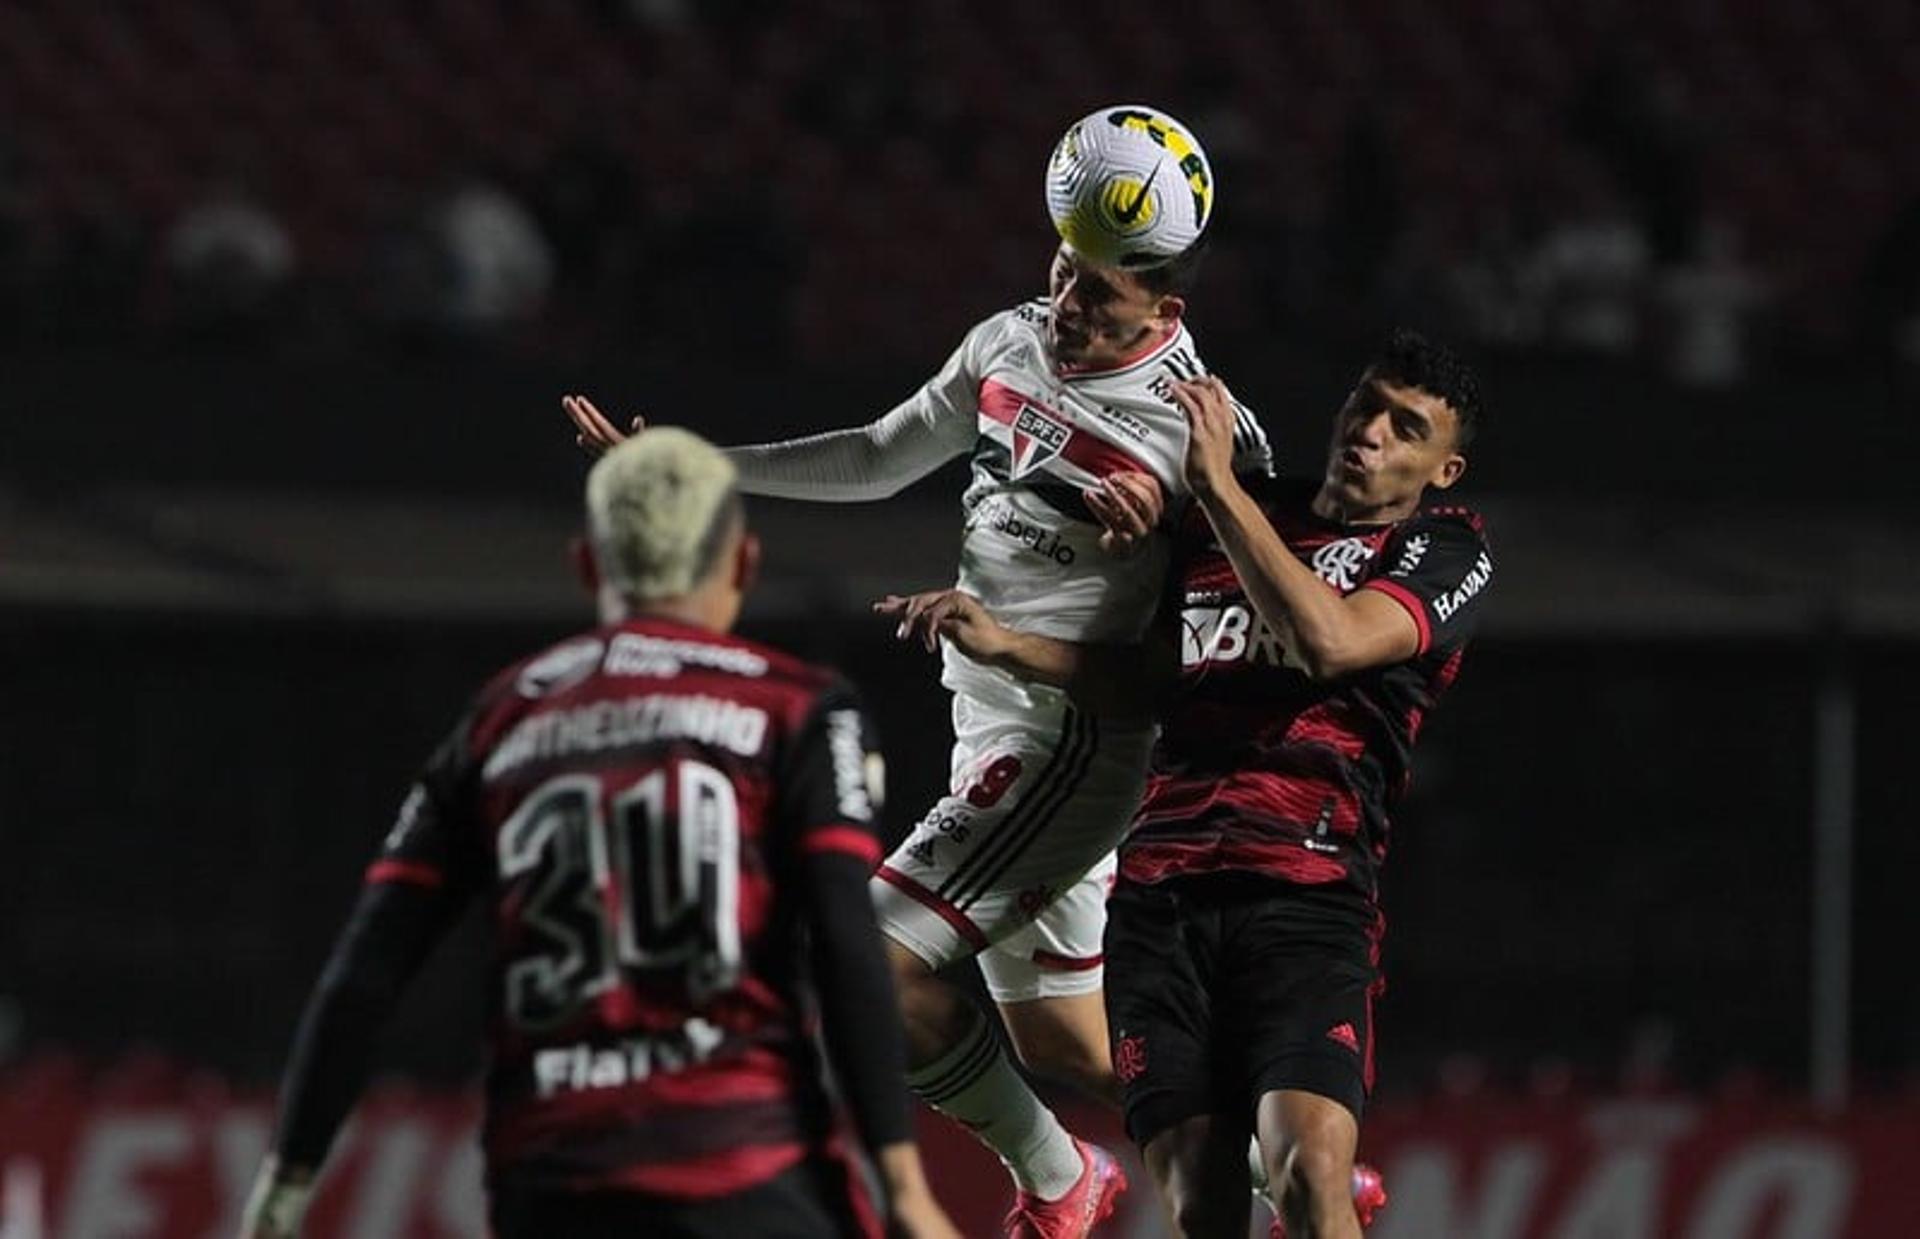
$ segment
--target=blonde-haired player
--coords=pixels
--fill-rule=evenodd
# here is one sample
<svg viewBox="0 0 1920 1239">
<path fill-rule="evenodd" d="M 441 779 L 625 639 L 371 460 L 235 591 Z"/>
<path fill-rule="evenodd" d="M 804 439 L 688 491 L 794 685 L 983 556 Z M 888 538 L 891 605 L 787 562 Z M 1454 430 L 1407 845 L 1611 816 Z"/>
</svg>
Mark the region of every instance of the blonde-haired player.
<svg viewBox="0 0 1920 1239">
<path fill-rule="evenodd" d="M 276 1135 L 244 1216 L 248 1239 L 297 1235 L 316 1175 L 369 1070 L 375 1036 L 416 966 L 469 902 L 482 901 L 493 941 L 484 1145 L 494 1235 L 872 1236 L 883 1229 L 842 1154 L 808 1019 L 816 1005 L 840 1089 L 887 1194 L 886 1217 L 896 1231 L 936 1239 L 958 1236 L 931 1197 L 910 1132 L 900 1030 L 870 1012 L 895 1000 L 865 884 L 879 849 L 866 720 L 849 687 L 830 672 L 729 634 L 758 562 L 729 460 L 688 431 L 661 429 L 607 454 L 588 478 L 586 571 L 601 622 L 496 675 L 426 765 L 366 876 L 365 888 L 305 1012 L 290 1059 Z"/>
</svg>

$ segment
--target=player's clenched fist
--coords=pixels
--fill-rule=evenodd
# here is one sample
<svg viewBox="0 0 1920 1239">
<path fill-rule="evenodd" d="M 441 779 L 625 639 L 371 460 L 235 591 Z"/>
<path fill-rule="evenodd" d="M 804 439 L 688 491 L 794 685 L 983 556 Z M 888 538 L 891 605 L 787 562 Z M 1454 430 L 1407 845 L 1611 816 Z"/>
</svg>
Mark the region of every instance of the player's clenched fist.
<svg viewBox="0 0 1920 1239">
<path fill-rule="evenodd" d="M 1103 551 L 1123 558 L 1136 551 L 1154 531 L 1164 513 L 1164 493 L 1153 475 L 1137 471 L 1124 471 L 1105 476 L 1098 485 L 1082 492 L 1089 508 L 1102 524 L 1103 530 L 1099 543 Z"/>
<path fill-rule="evenodd" d="M 576 427 L 575 444 L 597 455 L 606 452 L 627 438 L 644 430 L 646 424 L 644 418 L 635 415 L 627 432 L 622 432 L 584 395 L 564 395 L 561 401 L 563 410 Z"/>
<path fill-rule="evenodd" d="M 938 650 L 939 639 L 945 638 L 962 653 L 978 661 L 991 661 L 1004 650 L 1008 632 L 974 596 L 958 589 L 944 589 L 905 596 L 888 595 L 873 604 L 874 612 L 898 619 L 895 637 L 904 641 L 918 639 L 930 652 Z"/>
<path fill-rule="evenodd" d="M 1231 479 L 1234 451 L 1235 414 L 1230 394 L 1224 383 L 1212 375 L 1195 380 L 1172 382 L 1173 397 L 1189 421 L 1190 435 L 1184 466 L 1185 480 L 1195 495 L 1203 498 Z"/>
</svg>

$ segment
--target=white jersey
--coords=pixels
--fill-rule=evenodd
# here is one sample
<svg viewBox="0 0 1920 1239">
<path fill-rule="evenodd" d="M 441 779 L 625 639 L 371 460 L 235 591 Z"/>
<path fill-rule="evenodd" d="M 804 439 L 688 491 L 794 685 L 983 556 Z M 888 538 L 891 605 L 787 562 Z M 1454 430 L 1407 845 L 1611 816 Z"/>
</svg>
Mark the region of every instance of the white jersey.
<svg viewBox="0 0 1920 1239">
<path fill-rule="evenodd" d="M 1188 498 L 1181 474 L 1189 433 L 1184 415 L 1172 399 L 1171 382 L 1207 373 L 1184 324 L 1115 368 L 1082 372 L 1056 365 L 1047 342 L 1048 306 L 1038 300 L 995 315 L 973 327 L 939 373 L 889 415 L 864 430 L 732 451 L 746 491 L 796 498 L 861 499 L 889 494 L 961 452 L 972 452 L 972 479 L 962 499 L 965 519 L 957 583 L 1010 628 L 1068 640 L 1125 642 L 1141 638 L 1160 599 L 1169 557 L 1168 538 L 1158 532 L 1130 557 L 1116 557 L 1098 548 L 1102 527 L 1081 494 L 1107 476 L 1122 471 L 1146 472 L 1158 481 L 1175 518 Z M 947 646 L 943 682 L 951 689 L 1017 709 L 1059 705 L 1061 694 L 975 663 Z M 1240 407 L 1235 448 L 1244 468 L 1270 466 L 1268 443 L 1251 414 Z"/>
</svg>

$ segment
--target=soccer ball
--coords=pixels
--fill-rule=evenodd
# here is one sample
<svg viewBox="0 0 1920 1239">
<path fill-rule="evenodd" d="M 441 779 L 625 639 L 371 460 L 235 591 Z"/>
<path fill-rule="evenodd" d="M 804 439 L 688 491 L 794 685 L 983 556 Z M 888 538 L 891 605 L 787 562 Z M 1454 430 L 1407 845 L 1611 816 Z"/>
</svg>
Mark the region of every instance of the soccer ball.
<svg viewBox="0 0 1920 1239">
<path fill-rule="evenodd" d="M 1073 249 L 1097 264 L 1132 269 L 1157 265 L 1179 255 L 1199 239 L 1210 217 L 1216 189 L 1204 151 L 1186 127 L 1166 113 L 1145 105 L 1118 105 L 1099 109 L 1072 125 L 1058 143 L 1049 162 L 1046 185 L 1048 208 L 1057 232 Z"/>
</svg>

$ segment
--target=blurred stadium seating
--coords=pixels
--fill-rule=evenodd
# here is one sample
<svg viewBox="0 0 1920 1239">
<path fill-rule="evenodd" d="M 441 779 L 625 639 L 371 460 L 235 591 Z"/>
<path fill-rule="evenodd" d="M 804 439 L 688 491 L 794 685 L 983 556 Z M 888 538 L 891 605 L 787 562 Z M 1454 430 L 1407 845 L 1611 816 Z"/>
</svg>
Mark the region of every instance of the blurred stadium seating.
<svg viewBox="0 0 1920 1239">
<path fill-rule="evenodd" d="M 1486 218 L 1510 211 L 1547 227 L 1569 204 L 1584 161 L 1598 160 L 1643 207 L 1667 261 L 1681 260 L 1706 220 L 1724 221 L 1780 287 L 1792 337 L 1831 347 L 1848 340 L 1868 248 L 1920 189 L 1904 101 L 1920 89 L 1920 17 L 1902 0 L 1570 4 L 1476 0 L 1434 8 L 1195 0 L 1170 24 L 1147 6 L 1105 6 L 1098 21 L 1057 6 L 1004 3 L 879 8 L 836 0 L 783 4 L 518 4 L 495 0 L 313 6 L 291 0 L 173 5 L 16 3 L 0 8 L 0 111 L 11 116 L 16 208 L 31 230 L 59 232 L 107 214 L 154 234 L 221 177 L 242 173 L 286 224 L 317 294 L 343 296 L 397 210 L 450 171 L 485 172 L 537 205 L 587 158 L 611 159 L 624 208 L 598 224 L 637 246 L 651 280 L 682 246 L 755 245 L 792 264 L 794 344 L 805 352 L 835 349 L 852 338 L 877 355 L 919 358 L 981 309 L 980 291 L 1030 287 L 1036 278 L 1039 162 L 1062 122 L 1116 89 L 1181 105 L 1218 150 L 1229 242 L 1322 219 L 1362 112 L 1378 120 L 1391 156 L 1402 262 L 1419 271 L 1471 249 Z M 1262 308 L 1255 290 L 1233 281 L 1214 295 L 1220 320 Z M 1332 280 L 1305 307 L 1311 321 L 1353 294 Z"/>
</svg>

